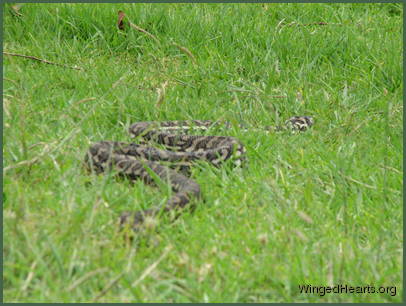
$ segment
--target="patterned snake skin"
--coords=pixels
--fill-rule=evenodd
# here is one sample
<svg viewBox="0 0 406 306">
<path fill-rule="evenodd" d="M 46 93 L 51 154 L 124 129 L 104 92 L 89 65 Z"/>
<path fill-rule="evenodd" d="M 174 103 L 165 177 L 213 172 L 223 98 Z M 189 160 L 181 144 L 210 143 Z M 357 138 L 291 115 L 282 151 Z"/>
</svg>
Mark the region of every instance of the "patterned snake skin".
<svg viewBox="0 0 406 306">
<path fill-rule="evenodd" d="M 146 216 L 154 216 L 161 212 L 177 212 L 188 205 L 192 198 L 199 198 L 201 194 L 199 185 L 195 181 L 184 174 L 193 163 L 198 160 L 207 162 L 215 166 L 219 166 L 229 159 L 238 167 L 245 159 L 245 148 L 237 138 L 225 136 L 198 136 L 184 134 L 189 130 L 201 129 L 206 130 L 213 126 L 220 124 L 210 121 L 202 121 L 195 120 L 191 121 L 139 122 L 132 125 L 129 129 L 131 136 L 141 138 L 141 144 L 109 141 L 103 141 L 93 144 L 89 149 L 85 157 L 85 164 L 88 170 L 93 171 L 97 174 L 113 170 L 120 176 L 124 176 L 132 180 L 142 179 L 145 183 L 154 184 L 154 177 L 158 176 L 162 182 L 169 182 L 173 191 L 172 197 L 163 206 L 136 212 L 124 212 L 119 219 L 121 227 L 128 226 L 135 230 L 139 229 L 144 222 Z M 263 128 L 269 131 L 292 130 L 304 131 L 313 125 L 313 118 L 305 116 L 295 116 L 286 121 L 285 126 Z M 149 146 L 150 142 L 162 145 L 169 150 L 164 150 Z M 164 163 L 170 166 L 164 166 L 159 163 Z M 223 125 L 229 127 L 228 122 Z M 180 130 L 183 134 L 178 134 Z"/>
</svg>

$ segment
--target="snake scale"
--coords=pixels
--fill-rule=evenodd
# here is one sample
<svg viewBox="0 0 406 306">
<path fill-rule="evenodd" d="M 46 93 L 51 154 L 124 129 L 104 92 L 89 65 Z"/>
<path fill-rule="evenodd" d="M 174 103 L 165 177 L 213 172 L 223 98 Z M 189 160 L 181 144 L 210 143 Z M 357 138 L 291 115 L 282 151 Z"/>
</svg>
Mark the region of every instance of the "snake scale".
<svg viewBox="0 0 406 306">
<path fill-rule="evenodd" d="M 131 180 L 141 179 L 148 184 L 154 184 L 157 175 L 163 182 L 168 182 L 173 190 L 172 195 L 163 206 L 135 212 L 124 212 L 120 217 L 120 227 L 128 226 L 134 230 L 139 229 L 147 216 L 154 216 L 161 212 L 177 212 L 186 207 L 193 198 L 200 198 L 201 194 L 200 187 L 195 181 L 187 176 L 188 168 L 196 161 L 204 161 L 218 167 L 226 161 L 231 160 L 237 166 L 244 162 L 246 153 L 243 145 L 237 138 L 226 136 L 207 136 L 187 135 L 188 131 L 197 129 L 206 130 L 220 123 L 207 120 L 193 120 L 189 121 L 139 122 L 130 126 L 129 131 L 132 137 L 140 138 L 140 143 L 130 143 L 111 141 L 102 141 L 92 144 L 85 156 L 85 164 L 87 169 L 98 174 L 113 170 L 120 176 L 124 176 Z M 291 130 L 304 131 L 313 125 L 313 118 L 306 116 L 295 116 L 286 121 L 285 126 L 267 127 L 263 129 L 269 131 Z M 162 145 L 166 148 L 162 149 L 151 146 L 151 142 Z M 222 123 L 223 127 L 230 128 L 230 123 Z"/>
</svg>

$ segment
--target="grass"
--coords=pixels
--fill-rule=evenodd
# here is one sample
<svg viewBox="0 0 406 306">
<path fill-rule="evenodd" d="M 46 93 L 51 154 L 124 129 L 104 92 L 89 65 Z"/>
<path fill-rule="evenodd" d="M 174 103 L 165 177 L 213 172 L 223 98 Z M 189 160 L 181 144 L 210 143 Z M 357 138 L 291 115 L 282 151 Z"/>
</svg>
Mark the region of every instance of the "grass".
<svg viewBox="0 0 406 306">
<path fill-rule="evenodd" d="M 403 297 L 402 172 L 403 107 L 402 38 L 403 5 L 396 4 L 24 4 L 16 15 L 9 4 L 4 4 L 4 50 L 85 69 L 80 71 L 11 56 L 3 56 L 3 165 L 3 297 L 6 302 L 401 302 Z M 238 137 L 247 147 L 249 162 L 243 170 L 217 169 L 204 165 L 194 170 L 193 176 L 201 186 L 205 201 L 197 201 L 197 209 L 172 223 L 164 221 L 132 245 L 125 244 L 117 228 L 117 218 L 121 211 L 153 206 L 168 198 L 170 192 L 135 183 L 119 182 L 110 176 L 90 177 L 82 170 L 81 161 L 90 143 L 103 139 L 128 141 L 126 129 L 130 123 L 147 120 L 220 119 L 230 121 L 236 127 L 223 133 Z M 271 135 L 259 131 L 246 133 L 237 128 L 238 122 L 255 127 L 279 124 L 291 115 L 313 115 L 316 124 L 311 131 L 298 135 L 283 133 Z M 300 294 L 299 285 L 320 286 L 336 285 L 396 287 L 396 294 Z M 125 11 L 128 20 L 157 37 L 158 42 L 132 28 L 117 29 L 117 10 Z M 160 106 L 156 106 L 158 90 L 168 82 Z M 173 44 L 187 48 L 197 60 L 194 64 L 190 55 Z M 310 24 L 324 21 L 327 25 Z"/>
</svg>

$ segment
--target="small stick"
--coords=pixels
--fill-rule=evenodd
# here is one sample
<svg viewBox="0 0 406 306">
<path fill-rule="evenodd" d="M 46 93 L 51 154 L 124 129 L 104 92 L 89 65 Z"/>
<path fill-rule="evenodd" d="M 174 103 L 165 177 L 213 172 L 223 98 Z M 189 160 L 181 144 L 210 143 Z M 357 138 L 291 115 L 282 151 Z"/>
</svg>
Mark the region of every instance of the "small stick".
<svg viewBox="0 0 406 306">
<path fill-rule="evenodd" d="M 332 23 L 320 22 L 316 22 L 304 24 L 301 24 L 294 22 L 287 24 L 284 25 L 289 27 L 296 26 L 311 26 L 316 25 L 320 26 L 333 25 L 343 25 L 339 23 Z"/>
<path fill-rule="evenodd" d="M 172 45 L 176 46 L 179 50 L 186 54 L 192 61 L 195 65 L 197 63 L 196 60 L 195 56 L 192 54 L 190 50 L 185 47 L 179 45 L 175 43 L 172 43 Z"/>
<path fill-rule="evenodd" d="M 159 44 L 160 42 L 155 36 L 144 29 L 130 22 L 129 21 L 129 25 L 138 31 L 148 36 L 153 39 L 153 40 Z"/>
<path fill-rule="evenodd" d="M 325 22 L 324 22 L 312 22 L 314 23 L 303 24 L 303 26 L 318 25 L 322 25 L 320 26 L 327 25 L 329 24 Z"/>
<path fill-rule="evenodd" d="M 32 56 L 24 55 L 13 53 L 3 51 L 4 56 L 5 55 L 12 56 L 21 57 L 34 60 L 48 64 L 53 65 L 55 65 L 67 68 L 78 70 L 83 70 L 82 68 L 75 66 L 69 66 L 57 63 L 51 62 L 47 60 L 42 59 Z"/>
<path fill-rule="evenodd" d="M 130 26 L 131 27 L 144 34 L 148 36 L 153 39 L 153 40 L 159 44 L 161 42 L 155 36 L 144 29 L 128 21 Z M 126 16 L 124 12 L 120 10 L 118 12 L 118 20 L 117 25 L 120 30 L 124 30 L 125 28 L 124 19 Z"/>
</svg>

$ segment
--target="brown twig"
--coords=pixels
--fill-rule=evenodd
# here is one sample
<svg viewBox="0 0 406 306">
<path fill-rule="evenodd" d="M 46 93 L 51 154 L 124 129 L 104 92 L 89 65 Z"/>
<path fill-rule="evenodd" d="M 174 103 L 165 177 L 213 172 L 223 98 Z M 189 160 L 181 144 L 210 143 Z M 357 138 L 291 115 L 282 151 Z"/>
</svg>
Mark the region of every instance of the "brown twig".
<svg viewBox="0 0 406 306">
<path fill-rule="evenodd" d="M 172 45 L 176 46 L 179 50 L 186 54 L 192 61 L 195 64 L 197 64 L 196 59 L 189 49 L 188 49 L 185 47 L 179 45 L 175 43 L 172 43 Z"/>
<path fill-rule="evenodd" d="M 128 21 L 129 22 L 129 26 L 142 33 L 146 35 L 152 39 L 159 44 L 160 42 L 157 38 L 157 37 L 137 25 L 133 24 L 132 22 Z M 120 10 L 119 12 L 118 10 L 118 21 L 117 25 L 120 30 L 124 30 L 124 19 L 126 16 L 124 12 Z"/>
<path fill-rule="evenodd" d="M 21 57 L 34 60 L 48 64 L 53 65 L 55 65 L 71 69 L 79 70 L 83 70 L 82 68 L 75 66 L 69 66 L 62 64 L 56 63 L 46 60 L 42 59 L 32 56 L 24 55 L 13 53 L 3 51 L 3 54 L 6 55 L 10 56 Z"/>
<path fill-rule="evenodd" d="M 148 36 L 153 39 L 153 40 L 159 44 L 160 42 L 155 36 L 144 29 L 130 22 L 129 21 L 129 25 L 138 31 Z"/>
<path fill-rule="evenodd" d="M 290 27 L 295 26 L 318 26 L 335 25 L 341 25 L 343 24 L 337 23 L 332 23 L 320 22 L 316 22 L 304 24 L 302 24 L 295 22 L 291 22 L 293 23 L 285 24 L 283 25 L 286 26 Z"/>
<path fill-rule="evenodd" d="M 160 42 L 158 38 L 146 30 L 135 24 L 128 20 L 129 26 L 153 39 L 156 43 L 160 44 Z M 185 47 L 179 45 L 175 43 L 171 44 L 176 47 L 181 51 L 184 53 L 192 60 L 193 64 L 197 64 L 196 58 L 195 57 L 190 50 Z M 120 30 L 124 30 L 125 28 L 124 18 L 126 17 L 125 13 L 119 9 L 118 14 L 118 20 L 117 25 Z"/>
</svg>

